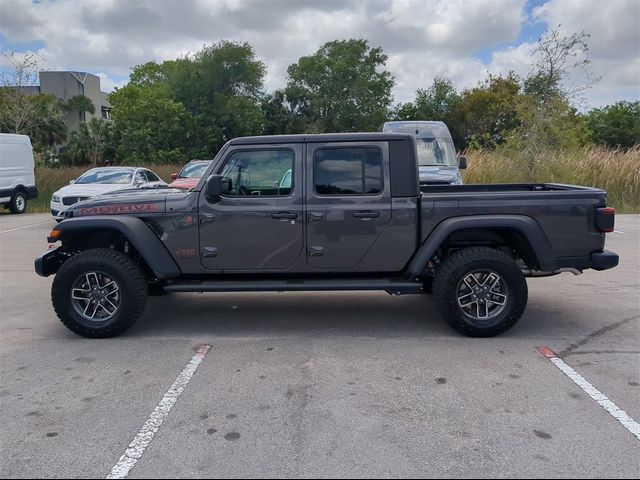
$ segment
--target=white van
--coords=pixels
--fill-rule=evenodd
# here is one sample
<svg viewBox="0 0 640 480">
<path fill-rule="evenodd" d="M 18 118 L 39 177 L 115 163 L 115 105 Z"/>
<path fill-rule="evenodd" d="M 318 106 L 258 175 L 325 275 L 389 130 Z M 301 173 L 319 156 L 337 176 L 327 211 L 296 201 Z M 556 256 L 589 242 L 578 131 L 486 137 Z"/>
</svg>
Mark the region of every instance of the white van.
<svg viewBox="0 0 640 480">
<path fill-rule="evenodd" d="M 456 158 L 456 152 L 452 138 L 448 128 L 444 122 L 440 121 L 393 121 L 384 123 L 382 132 L 410 133 L 416 137 L 417 154 L 419 167 L 420 180 L 421 184 L 442 184 L 461 185 L 463 182 L 460 170 L 466 168 L 467 164 L 465 157 Z"/>
<path fill-rule="evenodd" d="M 25 135 L 9 134 L 1 133 L 0 138 L 0 205 L 10 209 L 12 213 L 25 213 L 28 200 L 37 198 L 37 188 L 35 182 L 34 160 L 31 143 L 29 137 Z"/>
</svg>

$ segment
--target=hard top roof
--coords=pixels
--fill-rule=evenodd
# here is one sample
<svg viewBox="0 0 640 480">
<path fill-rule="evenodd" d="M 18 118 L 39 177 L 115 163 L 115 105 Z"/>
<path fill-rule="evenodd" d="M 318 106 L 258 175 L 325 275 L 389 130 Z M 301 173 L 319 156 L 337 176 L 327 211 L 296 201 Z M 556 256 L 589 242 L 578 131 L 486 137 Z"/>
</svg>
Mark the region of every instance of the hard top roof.
<svg viewBox="0 0 640 480">
<path fill-rule="evenodd" d="M 265 136 L 241 137 L 233 139 L 228 142 L 229 145 L 275 144 L 296 143 L 319 143 L 357 141 L 374 141 L 397 140 L 403 140 L 411 137 L 411 135 L 402 133 L 372 132 L 363 132 L 359 133 L 343 133 L 309 134 L 281 135 Z"/>
</svg>

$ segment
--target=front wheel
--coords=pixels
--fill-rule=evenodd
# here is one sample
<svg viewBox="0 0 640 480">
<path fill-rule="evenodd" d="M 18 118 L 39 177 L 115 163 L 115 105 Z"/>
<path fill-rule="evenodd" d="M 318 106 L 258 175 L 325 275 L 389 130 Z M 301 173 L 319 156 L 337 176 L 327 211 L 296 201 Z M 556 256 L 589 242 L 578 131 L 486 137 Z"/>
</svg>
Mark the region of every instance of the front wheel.
<svg viewBox="0 0 640 480">
<path fill-rule="evenodd" d="M 70 330 L 79 335 L 92 338 L 104 338 L 116 336 L 131 327 L 144 311 L 147 299 L 147 282 L 140 268 L 126 255 L 117 251 L 106 249 L 93 249 L 79 253 L 64 263 L 59 269 L 53 282 L 51 294 L 54 309 L 61 322 Z"/>
<path fill-rule="evenodd" d="M 465 335 L 475 337 L 489 337 L 498 335 L 513 327 L 523 314 L 526 306 L 528 295 L 526 280 L 521 270 L 511 257 L 495 249 L 484 247 L 473 247 L 461 250 L 455 253 L 444 262 L 436 273 L 433 285 L 433 294 L 437 307 L 449 326 Z"/>
</svg>

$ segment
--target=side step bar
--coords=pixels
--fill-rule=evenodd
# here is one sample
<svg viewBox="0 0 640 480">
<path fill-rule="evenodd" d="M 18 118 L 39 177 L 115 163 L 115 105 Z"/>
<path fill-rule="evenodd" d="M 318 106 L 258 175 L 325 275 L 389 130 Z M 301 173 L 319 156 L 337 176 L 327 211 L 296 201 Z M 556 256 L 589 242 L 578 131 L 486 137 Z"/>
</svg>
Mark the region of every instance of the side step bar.
<svg viewBox="0 0 640 480">
<path fill-rule="evenodd" d="M 279 281 L 275 280 L 255 281 L 209 281 L 176 283 L 164 286 L 164 291 L 173 293 L 184 292 L 257 292 L 280 291 L 353 291 L 382 290 L 394 295 L 423 293 L 423 287 L 421 283 L 385 279 L 381 280 L 369 279 L 342 279 L 340 280 L 285 280 Z"/>
</svg>

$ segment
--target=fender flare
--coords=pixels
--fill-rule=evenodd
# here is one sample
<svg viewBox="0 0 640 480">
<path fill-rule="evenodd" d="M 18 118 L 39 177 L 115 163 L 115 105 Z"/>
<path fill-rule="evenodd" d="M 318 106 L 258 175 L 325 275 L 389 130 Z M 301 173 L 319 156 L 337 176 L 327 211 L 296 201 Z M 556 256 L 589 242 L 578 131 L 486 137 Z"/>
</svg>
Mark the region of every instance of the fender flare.
<svg viewBox="0 0 640 480">
<path fill-rule="evenodd" d="M 181 271 L 177 264 L 162 242 L 140 218 L 129 216 L 107 215 L 100 215 L 88 217 L 79 217 L 66 219 L 54 227 L 54 231 L 60 231 L 60 237 L 49 241 L 64 240 L 65 233 L 105 229 L 112 229 L 118 231 L 130 242 L 143 258 L 158 279 L 164 279 L 181 276 Z"/>
<path fill-rule="evenodd" d="M 558 268 L 555 255 L 546 235 L 540 226 L 533 218 L 522 215 L 479 215 L 475 216 L 465 216 L 450 218 L 439 223 L 426 239 L 414 255 L 407 268 L 407 275 L 411 278 L 421 275 L 427 263 L 450 234 L 458 230 L 474 228 L 478 229 L 489 228 L 502 228 L 515 230 L 522 234 L 529 242 L 542 271 L 554 271 Z"/>
</svg>

